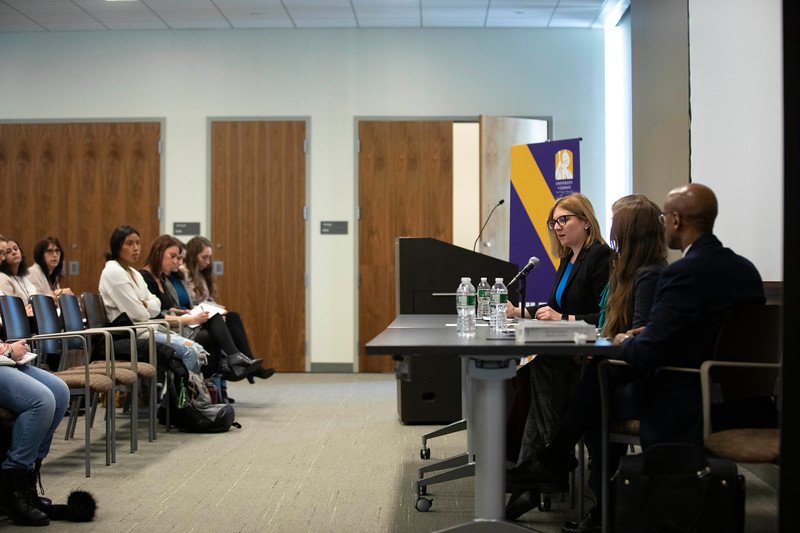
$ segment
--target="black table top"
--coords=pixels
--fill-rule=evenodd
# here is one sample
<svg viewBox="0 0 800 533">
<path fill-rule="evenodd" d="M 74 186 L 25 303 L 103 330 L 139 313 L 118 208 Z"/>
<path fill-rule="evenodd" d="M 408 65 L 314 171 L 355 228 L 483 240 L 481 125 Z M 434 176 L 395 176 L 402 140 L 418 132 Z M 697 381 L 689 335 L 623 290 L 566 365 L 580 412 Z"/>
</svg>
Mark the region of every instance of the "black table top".
<svg viewBox="0 0 800 533">
<path fill-rule="evenodd" d="M 570 356 L 583 356 L 590 355 L 613 357 L 619 354 L 619 347 L 604 339 L 584 344 L 577 344 L 570 342 L 540 342 L 516 343 L 514 339 L 487 339 L 490 332 L 488 327 L 478 327 L 476 336 L 469 338 L 457 337 L 455 325 L 455 315 L 399 315 L 389 327 L 365 345 L 365 352 L 369 355 L 413 355 L 420 354 L 461 355 L 522 356 L 534 354 L 546 354 Z M 449 327 L 443 324 L 454 324 Z"/>
</svg>

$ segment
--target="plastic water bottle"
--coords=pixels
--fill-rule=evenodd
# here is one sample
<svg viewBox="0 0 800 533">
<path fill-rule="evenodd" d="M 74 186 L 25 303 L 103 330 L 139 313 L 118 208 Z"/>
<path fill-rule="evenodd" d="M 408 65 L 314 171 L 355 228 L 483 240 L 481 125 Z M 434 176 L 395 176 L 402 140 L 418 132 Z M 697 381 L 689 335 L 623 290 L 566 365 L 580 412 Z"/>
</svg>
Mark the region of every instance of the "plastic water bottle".
<svg viewBox="0 0 800 533">
<path fill-rule="evenodd" d="M 482 277 L 477 289 L 477 317 L 481 318 L 489 318 L 491 313 L 490 306 L 490 296 L 491 286 L 489 285 L 486 277 Z"/>
<path fill-rule="evenodd" d="M 471 278 L 467 277 L 461 277 L 461 283 L 456 292 L 457 322 L 457 332 L 459 337 L 471 337 L 476 335 L 476 320 L 475 316 L 476 306 L 476 291 L 474 287 L 471 283 Z"/>
<path fill-rule="evenodd" d="M 505 331 L 507 326 L 506 311 L 506 303 L 508 299 L 508 292 L 506 287 L 503 282 L 503 278 L 495 278 L 495 283 L 491 288 L 490 294 L 491 304 L 490 325 L 491 331 Z"/>
</svg>

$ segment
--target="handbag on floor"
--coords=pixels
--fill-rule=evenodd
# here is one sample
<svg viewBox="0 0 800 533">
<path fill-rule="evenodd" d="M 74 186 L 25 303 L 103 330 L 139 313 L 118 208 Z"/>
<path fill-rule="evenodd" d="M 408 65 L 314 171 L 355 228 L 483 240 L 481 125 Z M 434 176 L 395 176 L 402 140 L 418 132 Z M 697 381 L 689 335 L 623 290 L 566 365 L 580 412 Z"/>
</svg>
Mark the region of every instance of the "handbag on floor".
<svg viewBox="0 0 800 533">
<path fill-rule="evenodd" d="M 745 479 L 738 473 L 735 461 L 709 456 L 703 447 L 689 444 L 658 444 L 650 447 L 641 454 L 625 456 L 621 458 L 618 471 L 615 476 L 616 516 L 614 531 L 618 533 L 659 533 L 663 532 L 732 533 L 744 531 Z"/>
</svg>

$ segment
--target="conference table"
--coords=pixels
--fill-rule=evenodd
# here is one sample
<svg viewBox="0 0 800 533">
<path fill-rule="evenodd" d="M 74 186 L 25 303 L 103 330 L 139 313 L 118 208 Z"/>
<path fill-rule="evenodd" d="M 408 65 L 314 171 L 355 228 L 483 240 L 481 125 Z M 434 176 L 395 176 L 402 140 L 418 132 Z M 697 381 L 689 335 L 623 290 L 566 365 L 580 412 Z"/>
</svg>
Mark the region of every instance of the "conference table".
<svg viewBox="0 0 800 533">
<path fill-rule="evenodd" d="M 399 315 L 386 329 L 366 344 L 365 353 L 369 355 L 396 355 L 429 357 L 458 355 L 467 361 L 468 383 L 462 383 L 462 387 L 470 387 L 472 407 L 469 422 L 473 433 L 475 457 L 475 507 L 473 520 L 445 531 L 479 531 L 494 532 L 531 531 L 531 529 L 505 520 L 505 459 L 506 381 L 514 377 L 520 357 L 532 354 L 543 355 L 616 357 L 620 348 L 605 339 L 579 344 L 572 342 L 535 342 L 517 343 L 514 338 L 498 338 L 486 327 L 478 327 L 475 337 L 459 337 L 456 332 L 455 315 Z"/>
</svg>

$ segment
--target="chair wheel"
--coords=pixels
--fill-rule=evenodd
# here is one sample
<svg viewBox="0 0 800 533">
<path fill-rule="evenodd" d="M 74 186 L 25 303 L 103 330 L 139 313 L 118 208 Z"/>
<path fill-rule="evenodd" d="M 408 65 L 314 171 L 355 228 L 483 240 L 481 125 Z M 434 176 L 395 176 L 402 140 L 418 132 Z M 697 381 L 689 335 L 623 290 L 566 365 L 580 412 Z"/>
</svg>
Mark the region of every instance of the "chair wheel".
<svg viewBox="0 0 800 533">
<path fill-rule="evenodd" d="M 418 497 L 416 501 L 415 506 L 416 510 L 420 512 L 427 512 L 430 508 L 432 504 L 432 500 L 422 497 Z"/>
<path fill-rule="evenodd" d="M 426 447 L 420 449 L 420 457 L 423 459 L 429 459 L 430 457 L 430 448 Z"/>
<path fill-rule="evenodd" d="M 552 506 L 551 498 L 548 496 L 541 495 L 540 500 L 538 506 L 538 511 L 546 512 L 551 510 Z"/>
</svg>

